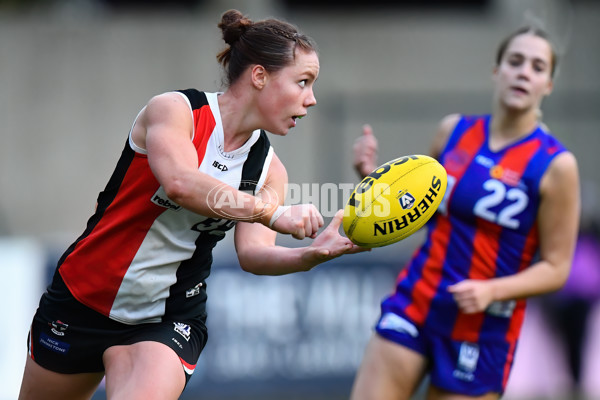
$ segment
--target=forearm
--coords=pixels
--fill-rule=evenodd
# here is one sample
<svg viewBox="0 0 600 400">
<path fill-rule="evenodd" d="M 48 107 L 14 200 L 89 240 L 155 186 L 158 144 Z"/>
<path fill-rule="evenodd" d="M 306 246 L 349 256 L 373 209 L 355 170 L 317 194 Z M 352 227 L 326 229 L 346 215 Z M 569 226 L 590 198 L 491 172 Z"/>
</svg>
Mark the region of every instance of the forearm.
<svg viewBox="0 0 600 400">
<path fill-rule="evenodd" d="M 516 274 L 504 277 L 493 279 L 489 281 L 492 286 L 493 300 L 500 301 L 525 298 L 549 293 L 560 289 L 565 283 L 568 277 L 570 265 L 557 266 L 545 261 L 540 261 Z"/>
<path fill-rule="evenodd" d="M 257 246 L 251 249 L 243 252 L 238 251 L 238 255 L 241 267 L 246 271 L 258 275 L 282 275 L 309 270 L 322 262 L 309 256 L 310 252 L 309 247 L 290 248 L 275 245 L 271 246 Z"/>
<path fill-rule="evenodd" d="M 267 203 L 252 195 L 236 189 L 208 175 L 196 172 L 188 174 L 177 179 L 173 179 L 165 189 L 169 198 L 179 205 L 189 210 L 202 215 L 215 218 L 224 218 L 241 221 L 260 222 L 266 225 L 278 204 Z"/>
</svg>

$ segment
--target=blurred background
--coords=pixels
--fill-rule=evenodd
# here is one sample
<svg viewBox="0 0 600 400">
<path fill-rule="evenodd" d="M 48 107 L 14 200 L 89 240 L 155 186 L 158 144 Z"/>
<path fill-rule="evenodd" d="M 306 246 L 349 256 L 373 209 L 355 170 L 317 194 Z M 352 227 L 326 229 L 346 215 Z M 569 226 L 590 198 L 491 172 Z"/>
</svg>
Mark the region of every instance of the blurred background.
<svg viewBox="0 0 600 400">
<path fill-rule="evenodd" d="M 82 231 L 95 206 L 96 197 L 111 174 L 135 116 L 151 96 L 170 90 L 192 87 L 207 91 L 222 90 L 221 72 L 214 56 L 224 47 L 217 24 L 223 11 L 235 7 L 256 21 L 273 16 L 294 23 L 316 40 L 320 51 L 321 72 L 315 91 L 318 103 L 286 138 L 270 136 L 274 147 L 288 169 L 290 181 L 306 188 L 332 183 L 354 185 L 358 180 L 351 166 L 352 144 L 364 123 L 370 123 L 379 139 L 381 163 L 405 154 L 426 153 L 438 121 L 448 113 L 486 113 L 490 110 L 492 89 L 491 76 L 497 44 L 520 25 L 535 23 L 550 32 L 561 56 L 554 92 L 543 104 L 544 121 L 578 158 L 585 196 L 582 231 L 587 241 L 574 267 L 574 280 L 560 293 L 531 301 L 505 399 L 575 399 L 579 394 L 600 400 L 600 310 L 596 302 L 600 289 L 597 231 L 600 176 L 597 171 L 600 117 L 600 2 L 593 0 L 251 0 L 145 0 L 0 0 L 0 252 L 0 314 L 5 322 L 0 357 L 0 400 L 17 397 L 25 356 L 28 325 L 60 254 Z M 306 273 L 280 277 L 257 277 L 240 271 L 228 238 L 217 248 L 213 270 L 208 282 L 209 341 L 183 399 L 345 399 L 377 315 L 380 299 L 392 289 L 395 276 L 423 237 L 421 232 L 404 241 L 372 252 L 335 260 Z M 331 190 L 321 208 L 342 208 L 347 198 Z M 324 198 L 305 189 L 302 194 L 317 202 Z M 296 246 L 304 244 L 281 237 L 280 244 Z M 105 398 L 101 388 L 95 398 Z"/>
</svg>

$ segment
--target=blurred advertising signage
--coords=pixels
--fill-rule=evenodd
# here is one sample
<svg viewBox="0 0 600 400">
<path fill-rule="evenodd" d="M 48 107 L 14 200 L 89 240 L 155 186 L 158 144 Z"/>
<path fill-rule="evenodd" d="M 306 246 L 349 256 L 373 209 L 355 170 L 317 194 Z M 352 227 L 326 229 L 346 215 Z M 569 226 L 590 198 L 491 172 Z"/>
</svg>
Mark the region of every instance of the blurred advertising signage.
<svg viewBox="0 0 600 400">
<path fill-rule="evenodd" d="M 248 381 L 297 380 L 332 377 L 353 377 L 362 358 L 365 346 L 379 313 L 379 302 L 393 287 L 398 266 L 368 262 L 349 263 L 343 257 L 317 267 L 309 272 L 275 277 L 254 275 L 244 272 L 236 265 L 214 265 L 207 281 L 208 342 L 201 356 L 196 373 L 202 378 L 194 377 L 190 384 L 195 382 L 205 388 L 206 382 L 218 384 Z M 357 260 L 363 257 L 355 254 Z"/>
</svg>

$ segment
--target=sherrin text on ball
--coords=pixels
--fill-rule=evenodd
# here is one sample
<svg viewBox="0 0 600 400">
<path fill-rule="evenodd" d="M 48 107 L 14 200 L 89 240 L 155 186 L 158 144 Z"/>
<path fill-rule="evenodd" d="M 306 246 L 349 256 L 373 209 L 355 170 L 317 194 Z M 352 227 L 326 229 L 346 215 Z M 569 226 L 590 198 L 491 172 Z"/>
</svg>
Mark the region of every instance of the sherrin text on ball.
<svg viewBox="0 0 600 400">
<path fill-rule="evenodd" d="M 385 246 L 399 241 L 409 236 L 421 228 L 435 213 L 443 198 L 447 187 L 447 175 L 443 166 L 434 158 L 423 155 L 408 155 L 390 161 L 380 166 L 363 179 L 355 188 L 345 205 L 343 223 L 344 232 L 351 241 L 358 245 L 371 248 Z"/>
</svg>

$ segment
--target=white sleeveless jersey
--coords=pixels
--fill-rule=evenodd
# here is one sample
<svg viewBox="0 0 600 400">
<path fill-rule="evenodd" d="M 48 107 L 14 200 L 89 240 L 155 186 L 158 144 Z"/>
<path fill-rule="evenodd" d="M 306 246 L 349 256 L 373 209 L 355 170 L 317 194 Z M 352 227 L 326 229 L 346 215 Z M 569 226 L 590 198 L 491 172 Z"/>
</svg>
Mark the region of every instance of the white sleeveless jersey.
<svg viewBox="0 0 600 400">
<path fill-rule="evenodd" d="M 86 230 L 64 253 L 58 264 L 59 272 L 74 297 L 87 306 L 117 321 L 130 324 L 160 321 L 164 318 L 181 319 L 205 315 L 206 283 L 212 261 L 212 247 L 235 225 L 235 221 L 205 217 L 187 210 L 170 200 L 150 170 L 146 152 L 132 143 L 131 132 L 115 170 L 104 191 L 99 194 L 97 211 L 89 220 Z M 200 171 L 241 190 L 256 194 L 264 182 L 273 153 L 265 132 L 257 130 L 243 146 L 231 152 L 224 152 L 223 130 L 216 93 L 205 93 L 192 89 L 178 91 L 188 102 L 194 121 L 193 143 L 197 150 Z"/>
</svg>

